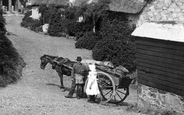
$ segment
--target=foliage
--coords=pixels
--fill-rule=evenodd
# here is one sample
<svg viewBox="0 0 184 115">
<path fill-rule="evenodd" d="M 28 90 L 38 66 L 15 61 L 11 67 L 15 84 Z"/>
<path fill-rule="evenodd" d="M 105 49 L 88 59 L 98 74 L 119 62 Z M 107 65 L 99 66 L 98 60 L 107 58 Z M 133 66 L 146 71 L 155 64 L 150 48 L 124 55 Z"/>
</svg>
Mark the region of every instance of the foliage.
<svg viewBox="0 0 184 115">
<path fill-rule="evenodd" d="M 63 12 L 63 16 L 64 15 L 66 19 L 73 20 L 74 21 L 75 19 L 75 22 L 78 18 L 77 13 L 78 8 L 76 7 L 69 7 L 65 8 L 65 11 Z"/>
<path fill-rule="evenodd" d="M 111 38 L 104 38 L 98 42 L 95 46 L 92 51 L 93 53 L 92 55 L 93 59 L 101 61 L 107 60 L 105 61 L 111 61 L 115 66 L 122 65 L 126 67 L 127 68 L 134 68 L 135 66 L 134 62 L 135 58 L 135 44 L 132 42 L 125 43 L 123 40 L 116 39 L 118 40 Z"/>
<path fill-rule="evenodd" d="M 91 31 L 92 32 L 89 32 L 85 33 L 85 35 L 76 41 L 78 42 L 75 43 L 75 47 L 78 48 L 83 48 L 87 49 L 92 50 L 97 42 L 101 39 L 101 37 L 95 33 Z"/>
<path fill-rule="evenodd" d="M 129 27 L 128 21 L 126 18 L 126 17 L 111 19 L 113 18 L 108 18 L 108 16 L 105 18 L 104 18 L 101 24 L 99 32 L 103 39 L 98 42 L 95 46 L 92 51 L 93 54 L 92 55 L 94 59 L 102 61 L 107 60 L 112 62 L 112 63 L 117 66 L 120 65 L 126 66 L 124 67 L 131 69 L 135 69 L 135 46 L 133 38 L 132 39 L 131 34 L 134 29 L 130 25 Z M 109 17 L 111 17 L 110 14 Z"/>
<path fill-rule="evenodd" d="M 8 40 L 4 35 L 0 35 L 1 38 L 0 43 L 0 87 L 3 87 L 10 83 L 13 83 L 17 81 L 20 77 L 20 73 L 18 73 L 17 68 L 19 65 L 23 67 L 24 66 L 24 62 L 23 61 L 20 57 L 18 53 L 17 53 L 15 49 L 12 45 L 11 41 Z"/>
<path fill-rule="evenodd" d="M 67 32 L 66 27 L 70 21 L 70 20 L 65 19 L 61 17 L 61 12 L 57 12 L 51 19 L 51 22 L 50 20 L 48 31 L 49 35 L 54 36 L 62 36 L 64 32 L 65 34 Z"/>
<path fill-rule="evenodd" d="M 22 20 L 23 21 L 24 21 L 31 16 L 32 12 L 33 11 L 29 10 L 24 14 L 24 16 Z"/>
<path fill-rule="evenodd" d="M 40 20 L 33 20 L 35 19 L 31 20 L 30 25 L 30 29 L 36 32 L 36 28 L 40 27 L 41 25 L 42 27 L 42 22 L 41 24 Z"/>
<path fill-rule="evenodd" d="M 115 17 L 113 14 L 109 13 L 108 16 L 107 14 L 105 18 L 104 16 L 102 23 L 101 21 L 100 29 L 99 31 L 103 38 L 104 37 L 108 36 L 110 35 L 117 39 L 124 39 L 124 41 L 128 41 L 131 35 L 131 34 L 135 28 L 130 26 L 128 20 L 126 16 L 120 17 L 121 16 Z M 116 16 L 119 14 L 115 14 Z M 114 19 L 112 17 L 113 15 Z"/>
<path fill-rule="evenodd" d="M 36 18 L 36 20 L 31 18 L 30 16 L 31 16 L 32 11 L 27 11 L 29 12 L 25 13 L 25 15 L 23 19 L 22 18 L 21 26 L 28 28 L 29 28 L 34 31 L 36 31 L 36 28 L 41 26 L 42 24 L 39 19 L 38 21 Z"/>
<path fill-rule="evenodd" d="M 21 26 L 26 27 L 28 27 L 28 24 L 26 23 L 30 22 L 27 20 L 31 20 L 30 15 L 31 17 L 32 11 L 27 11 L 24 16 L 21 23 Z"/>
<path fill-rule="evenodd" d="M 104 17 L 102 16 L 106 15 L 106 11 L 110 8 L 109 7 L 110 0 L 100 0 L 96 3 L 86 4 L 81 7 L 83 8 L 81 8 L 82 10 L 80 10 L 84 17 L 85 21 L 92 21 L 94 27 L 96 27 L 96 25 L 100 17 Z"/>
<path fill-rule="evenodd" d="M 50 23 L 50 22 L 52 18 L 58 11 L 58 10 L 55 6 L 51 5 L 48 7 L 45 5 L 41 5 L 39 8 L 39 13 L 41 13 L 41 18 L 40 19 L 42 23 L 42 25 L 46 23 Z"/>
<path fill-rule="evenodd" d="M 93 27 L 92 23 L 80 22 L 74 22 L 76 21 L 69 23 L 67 27 L 67 32 L 69 35 L 79 37 L 78 35 L 80 34 L 81 38 L 86 32 L 92 31 L 92 27 Z"/>
<path fill-rule="evenodd" d="M 3 87 L 10 83 L 14 83 L 15 82 L 20 78 L 21 74 L 18 69 L 21 69 L 19 68 L 18 67 L 18 66 L 22 68 L 22 67 L 26 65 L 25 64 L 22 59 L 19 55 L 16 50 L 13 46 L 11 42 L 4 34 L 5 33 L 0 32 L 1 33 L 0 36 L 0 87 Z M 5 27 L 3 26 L 0 27 L 0 31 L 3 30 L 1 27 Z M 1 16 L 0 18 L 2 18 Z"/>
<path fill-rule="evenodd" d="M 0 34 L 5 34 L 7 31 L 5 27 L 5 20 L 2 15 L 1 17 L 0 15 Z"/>
<path fill-rule="evenodd" d="M 25 7 L 26 6 L 26 2 L 28 2 L 28 0 L 19 0 L 21 4 Z"/>
<path fill-rule="evenodd" d="M 48 31 L 48 33 L 52 36 L 62 36 L 64 32 L 65 33 L 71 36 L 75 36 L 79 37 L 80 35 L 80 37 L 84 35 L 86 31 L 87 32 L 92 30 L 92 23 L 90 22 L 77 22 L 77 20 L 78 18 L 76 13 L 78 9 L 75 7 L 70 7 L 72 8 L 68 7 L 70 8 L 66 8 L 65 12 L 61 13 L 63 12 L 58 11 L 55 15 L 51 17 L 51 20 L 49 24 L 50 25 Z"/>
<path fill-rule="evenodd" d="M 82 10 L 78 7 L 70 7 L 66 9 L 64 15 L 65 15 L 65 19 L 71 20 L 70 21 L 66 26 L 67 30 L 67 34 L 71 36 L 79 37 L 80 35 L 80 37 L 84 35 L 85 33 L 86 32 L 91 31 L 93 26 L 91 22 L 77 22 L 77 21 L 79 17 L 80 16 L 82 15 L 79 14 L 79 10 Z"/>
</svg>

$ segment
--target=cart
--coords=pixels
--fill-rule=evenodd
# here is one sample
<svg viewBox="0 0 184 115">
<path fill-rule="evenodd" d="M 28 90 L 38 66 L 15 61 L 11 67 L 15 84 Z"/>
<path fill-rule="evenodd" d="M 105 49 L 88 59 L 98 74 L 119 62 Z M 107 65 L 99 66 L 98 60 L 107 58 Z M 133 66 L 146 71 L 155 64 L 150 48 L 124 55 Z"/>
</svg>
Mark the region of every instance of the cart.
<svg viewBox="0 0 184 115">
<path fill-rule="evenodd" d="M 100 65 L 96 65 L 97 70 L 97 74 L 98 84 L 100 92 L 100 103 L 104 104 L 108 102 L 116 104 L 123 102 L 127 97 L 129 94 L 129 86 L 131 83 L 133 79 L 130 78 L 126 76 L 129 73 L 121 70 L 122 69 L 117 68 L 113 68 L 106 66 Z"/>
</svg>

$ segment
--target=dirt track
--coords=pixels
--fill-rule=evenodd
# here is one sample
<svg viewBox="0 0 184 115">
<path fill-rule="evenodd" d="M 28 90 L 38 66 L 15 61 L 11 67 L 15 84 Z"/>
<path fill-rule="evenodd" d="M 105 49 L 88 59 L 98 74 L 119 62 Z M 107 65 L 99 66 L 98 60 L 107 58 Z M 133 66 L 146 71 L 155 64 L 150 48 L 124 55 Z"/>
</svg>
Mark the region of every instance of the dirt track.
<svg viewBox="0 0 184 115">
<path fill-rule="evenodd" d="M 60 37 L 52 37 L 36 33 L 24 28 L 20 27 L 20 23 L 22 18 L 21 16 L 7 16 L 6 19 L 7 24 L 6 27 L 8 31 L 15 34 L 8 37 L 12 42 L 19 53 L 27 64 L 23 71 L 23 75 L 21 80 L 18 83 L 10 85 L 8 87 L 0 89 L 0 115 L 137 115 L 137 113 L 126 112 L 126 106 L 118 106 L 112 105 L 106 106 L 98 104 L 94 104 L 88 103 L 86 99 L 81 99 L 79 100 L 75 98 L 71 99 L 67 99 L 63 96 L 67 95 L 68 91 L 64 92 L 61 91 L 58 86 L 60 85 L 58 76 L 56 72 L 52 70 L 50 66 L 47 66 L 45 71 L 41 70 L 39 67 L 40 62 L 39 58 L 44 54 L 55 55 L 64 57 L 68 57 L 69 59 L 73 60 L 80 55 L 84 59 L 91 59 L 91 51 L 86 50 L 82 49 L 75 49 L 74 45 L 75 41 L 68 39 Z M 130 103 L 137 101 L 136 100 L 136 92 L 130 92 L 130 96 L 124 101 Z M 64 77 L 64 82 L 65 86 L 69 88 L 71 83 L 70 78 Z"/>
</svg>

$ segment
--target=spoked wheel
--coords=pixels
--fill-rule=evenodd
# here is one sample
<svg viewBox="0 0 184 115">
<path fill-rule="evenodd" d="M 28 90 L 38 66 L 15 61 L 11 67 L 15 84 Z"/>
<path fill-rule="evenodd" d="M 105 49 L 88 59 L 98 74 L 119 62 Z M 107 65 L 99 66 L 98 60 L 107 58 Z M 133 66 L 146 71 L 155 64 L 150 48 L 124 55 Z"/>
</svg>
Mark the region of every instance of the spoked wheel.
<svg viewBox="0 0 184 115">
<path fill-rule="evenodd" d="M 98 83 L 101 96 L 100 100 L 102 104 L 105 103 L 109 102 L 115 94 L 115 84 L 111 76 L 111 75 L 108 74 L 104 72 L 100 71 L 97 73 L 97 75 Z"/>
<path fill-rule="evenodd" d="M 129 94 L 129 88 L 118 88 L 118 86 L 116 86 L 115 95 L 113 95 L 111 101 L 109 102 L 117 104 L 122 102 L 126 99 Z"/>
</svg>

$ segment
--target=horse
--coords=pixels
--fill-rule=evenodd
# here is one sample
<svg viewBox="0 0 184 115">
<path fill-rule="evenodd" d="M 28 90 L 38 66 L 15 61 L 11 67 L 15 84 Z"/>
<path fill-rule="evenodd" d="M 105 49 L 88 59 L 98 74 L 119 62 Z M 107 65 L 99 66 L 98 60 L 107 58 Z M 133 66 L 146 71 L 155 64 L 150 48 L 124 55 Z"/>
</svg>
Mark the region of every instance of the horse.
<svg viewBox="0 0 184 115">
<path fill-rule="evenodd" d="M 63 75 L 70 76 L 71 76 L 71 72 L 74 64 L 77 63 L 77 62 L 69 60 L 70 59 L 56 56 L 45 55 L 44 53 L 44 55 L 40 57 L 41 62 L 40 67 L 41 69 L 45 69 L 46 66 L 49 62 L 52 66 L 52 69 L 55 69 L 58 74 L 60 78 L 60 82 L 61 84 L 60 89 L 65 89 L 63 82 Z M 87 67 L 85 72 L 89 70 L 88 69 Z M 86 72 L 85 77 L 87 74 Z"/>
</svg>

